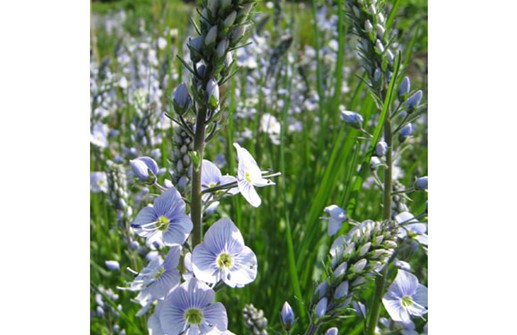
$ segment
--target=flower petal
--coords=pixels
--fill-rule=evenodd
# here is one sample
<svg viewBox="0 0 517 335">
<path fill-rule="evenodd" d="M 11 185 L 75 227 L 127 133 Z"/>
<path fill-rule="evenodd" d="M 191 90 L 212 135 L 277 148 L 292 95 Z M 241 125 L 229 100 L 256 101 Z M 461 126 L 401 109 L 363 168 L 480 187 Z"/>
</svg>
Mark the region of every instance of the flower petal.
<svg viewBox="0 0 517 335">
<path fill-rule="evenodd" d="M 214 223 L 208 230 L 205 235 L 204 242 L 209 250 L 216 255 L 223 251 L 234 253 L 236 253 L 240 251 L 244 245 L 244 240 L 242 235 L 239 230 L 229 218 L 223 217 Z"/>
<path fill-rule="evenodd" d="M 227 330 L 228 323 L 226 310 L 222 303 L 218 302 L 205 307 L 202 311 L 204 315 L 204 319 L 205 319 L 207 323 L 212 324 L 218 331 L 223 332 Z"/>
<path fill-rule="evenodd" d="M 202 175 L 201 183 L 202 187 L 207 188 L 208 188 L 210 184 L 214 183 L 215 184 L 219 184 L 221 180 L 221 176 L 222 176 L 221 172 L 217 166 L 211 162 L 207 160 L 203 160 L 202 165 L 202 172 L 201 177 Z"/>
<path fill-rule="evenodd" d="M 392 320 L 397 321 L 406 322 L 410 320 L 410 318 L 409 314 L 403 307 L 401 303 L 401 300 L 391 300 L 384 298 L 382 300 L 385 307 Z"/>
<path fill-rule="evenodd" d="M 393 287 L 398 293 L 400 291 L 401 297 L 406 296 L 413 296 L 417 290 L 418 284 L 418 278 L 410 272 L 402 270 L 398 270 L 397 275 L 394 281 L 389 290 Z"/>
<path fill-rule="evenodd" d="M 239 143 L 234 143 L 234 147 L 235 147 L 237 151 L 238 165 L 238 173 L 237 180 L 245 180 L 246 176 L 247 171 L 252 179 L 258 179 L 261 175 L 261 171 L 252 155 L 244 148 L 240 147 Z"/>
<path fill-rule="evenodd" d="M 219 269 L 217 268 L 216 259 L 216 255 L 208 250 L 205 243 L 201 243 L 194 248 L 192 255 L 192 263 L 191 263 L 194 274 L 197 278 L 209 284 L 213 284 L 217 283 L 220 279 Z"/>
<path fill-rule="evenodd" d="M 250 185 L 247 181 L 243 180 L 238 182 L 238 185 L 240 192 L 247 201 L 254 207 L 259 207 L 261 204 L 261 200 L 258 194 L 252 185 Z"/>
<path fill-rule="evenodd" d="M 174 217 L 173 219 L 169 224 L 166 231 L 163 232 L 163 241 L 165 245 L 170 246 L 177 244 L 181 245 L 185 242 L 189 235 L 192 230 L 193 226 L 192 222 L 189 216 L 184 214 Z"/>
<path fill-rule="evenodd" d="M 185 214 L 185 204 L 179 192 L 173 187 L 172 187 L 155 199 L 154 203 L 154 207 L 156 212 L 158 216 L 164 215 L 171 220 L 175 215 Z"/>
<path fill-rule="evenodd" d="M 257 259 L 253 251 L 249 247 L 245 246 L 237 255 L 234 255 L 233 260 L 234 264 L 230 269 L 230 274 L 229 278 L 223 278 L 223 280 L 228 286 L 233 287 L 242 287 L 254 281 L 257 275 Z"/>
<path fill-rule="evenodd" d="M 131 225 L 134 229 L 136 234 L 140 236 L 147 236 L 149 231 L 148 227 L 150 223 L 156 222 L 157 216 L 153 207 L 147 206 L 140 211 Z"/>
</svg>

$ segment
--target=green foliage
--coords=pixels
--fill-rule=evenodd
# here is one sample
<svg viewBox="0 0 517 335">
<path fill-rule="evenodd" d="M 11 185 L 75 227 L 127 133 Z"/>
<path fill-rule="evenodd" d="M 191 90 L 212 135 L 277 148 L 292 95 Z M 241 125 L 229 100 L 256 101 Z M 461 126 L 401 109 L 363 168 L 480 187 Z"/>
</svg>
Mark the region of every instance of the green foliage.
<svg viewBox="0 0 517 335">
<path fill-rule="evenodd" d="M 219 210 L 208 219 L 212 223 L 222 216 L 230 216 L 241 231 L 247 244 L 258 257 L 258 275 L 256 281 L 241 289 L 222 288 L 216 296 L 227 307 L 230 330 L 237 334 L 249 334 L 243 322 L 242 311 L 245 305 L 252 303 L 255 307 L 264 311 L 271 329 L 280 330 L 280 309 L 287 299 L 301 321 L 305 320 L 303 306 L 309 306 L 316 281 L 323 275 L 328 249 L 333 240 L 327 236 L 323 209 L 332 203 L 347 208 L 354 184 L 357 180 L 357 166 L 367 158 L 369 144 L 359 130 L 344 126 L 338 119 L 338 105 L 345 105 L 347 109 L 359 112 L 367 120 L 377 120 L 380 113 L 359 76 L 363 75 L 356 60 L 349 56 L 357 51 L 354 39 L 345 34 L 349 24 L 345 20 L 340 38 L 344 65 L 349 66 L 354 74 L 343 79 L 350 88 L 348 93 L 328 96 L 320 102 L 319 110 L 312 114 L 302 114 L 303 132 L 283 132 L 280 146 L 275 145 L 262 133 L 258 138 L 245 141 L 242 145 L 250 150 L 261 168 L 282 172 L 282 176 L 276 180 L 277 186 L 259 189 L 263 204 L 255 210 L 240 196 L 222 200 Z M 95 287 L 113 288 L 126 286 L 133 276 L 126 268 L 141 269 L 146 263 L 136 252 L 128 249 L 127 240 L 122 240 L 114 209 L 109 205 L 107 194 L 91 193 L 91 245 L 90 277 L 92 289 L 91 310 L 95 311 Z M 160 33 L 166 27 L 178 29 L 178 37 L 174 42 L 180 49 L 187 37 L 188 18 L 196 14 L 193 7 L 180 1 L 122 0 L 91 3 L 92 15 L 103 15 L 123 9 L 127 15 L 124 29 L 131 35 L 137 35 L 140 20 Z M 412 45 L 405 57 L 411 60 L 406 70 L 412 75 L 413 87 L 421 87 L 426 95 L 427 24 L 427 2 L 423 0 L 401 0 L 393 23 L 397 30 L 397 39 L 404 45 Z M 246 100 L 245 92 L 235 95 L 235 84 L 245 80 L 246 72 L 242 71 L 225 86 L 229 114 L 219 134 L 225 141 L 212 141 L 205 151 L 206 159 L 213 160 L 217 154 L 224 153 L 228 163 L 222 172 L 236 175 L 235 154 L 231 145 L 238 130 L 259 128 L 258 119 L 241 123 L 234 122 L 232 116 L 238 103 Z M 295 51 L 301 52 L 303 45 L 320 48 L 323 36 L 318 36 L 316 21 L 310 3 L 295 3 L 287 2 L 285 8 L 286 21 L 282 23 L 282 29 L 292 27 Z M 410 141 L 411 150 L 404 151 L 397 163 L 404 174 L 399 182 L 410 186 L 417 176 L 427 175 L 427 124 L 422 124 L 415 131 L 415 137 Z M 140 306 L 131 301 L 137 293 L 118 290 L 119 299 L 110 303 L 123 306 L 124 313 L 116 321 L 129 334 L 142 334 L 146 332 L 146 317 L 134 317 Z M 382 217 L 382 194 L 373 186 L 361 187 L 355 199 L 354 220 L 377 219 Z M 95 41 L 91 46 L 99 59 L 112 58 L 119 39 L 92 25 Z M 286 125 L 286 114 L 291 102 L 287 93 L 284 99 L 283 111 L 257 102 L 258 113 L 269 113 Z M 102 319 L 93 314 L 91 318 L 91 334 L 111 334 L 115 319 Z M 361 334 L 363 325 L 358 317 L 334 321 L 328 325 L 351 330 L 346 334 Z M 129 144 L 128 124 L 133 110 L 118 110 L 121 123 L 111 125 L 120 131 L 123 139 Z M 425 211 L 427 195 L 421 192 L 410 194 L 409 210 L 414 213 Z M 106 163 L 98 158 L 97 149 L 92 147 L 90 171 L 107 171 Z M 164 160 L 158 164 L 165 165 L 173 150 L 171 141 L 164 141 L 162 148 Z M 120 262 L 120 272 L 109 272 L 104 265 L 104 260 L 114 259 Z M 291 83 L 288 77 L 272 78 L 290 93 Z M 325 94 L 322 84 L 316 77 L 310 77 L 311 85 Z M 427 260 L 421 249 L 414 261 L 425 265 Z M 261 2 L 256 11 L 272 15 L 272 11 Z M 274 34 L 273 21 L 269 20 L 263 28 Z M 292 334 L 303 333 L 300 321 L 296 323 Z M 367 299 L 373 294 L 371 281 L 366 283 Z M 418 278 L 426 284 L 426 265 Z M 181 64 L 173 59 L 170 66 L 180 70 Z M 340 232 L 346 233 L 352 225 L 345 223 Z M 160 131 L 165 138 L 172 138 L 170 131 Z M 374 123 L 366 128 L 372 134 L 376 128 Z M 290 63 L 291 71 L 298 71 L 297 64 Z M 315 117 L 320 117 L 321 128 L 315 125 Z M 337 71 L 330 72 L 331 79 L 338 77 Z M 130 181 L 129 189 L 137 189 L 137 185 Z M 133 208 L 134 214 L 141 208 Z M 166 92 L 169 98 L 173 92 Z"/>
</svg>

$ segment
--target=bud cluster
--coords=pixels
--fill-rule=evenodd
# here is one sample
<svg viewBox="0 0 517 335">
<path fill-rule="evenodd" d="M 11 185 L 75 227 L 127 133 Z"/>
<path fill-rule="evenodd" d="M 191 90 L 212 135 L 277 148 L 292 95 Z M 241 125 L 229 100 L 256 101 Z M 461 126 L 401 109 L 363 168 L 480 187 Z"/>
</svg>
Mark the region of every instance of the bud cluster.
<svg viewBox="0 0 517 335">
<path fill-rule="evenodd" d="M 191 167 L 192 163 L 189 152 L 193 150 L 193 140 L 185 130 L 180 127 L 175 125 L 174 128 L 174 134 L 173 138 L 174 146 L 172 157 L 172 168 L 174 172 L 173 175 L 173 184 L 178 186 L 179 190 L 186 190 L 192 175 L 192 171 Z"/>
<path fill-rule="evenodd" d="M 347 235 L 338 237 L 334 242 L 330 251 L 331 261 L 329 267 L 329 275 L 315 290 L 312 301 L 313 315 L 315 319 L 323 321 L 342 313 L 344 308 L 348 307 L 352 302 L 354 295 L 366 281 L 367 277 L 375 274 L 387 263 L 397 246 L 396 242 L 397 230 L 394 221 L 376 222 L 368 219 L 352 229 Z"/>
<path fill-rule="evenodd" d="M 190 51 L 190 59 L 193 65 L 190 69 L 194 76 L 191 87 L 192 98 L 185 84 L 181 84 L 175 92 L 173 104 L 177 113 L 183 114 L 196 105 L 208 107 L 208 119 L 219 110 L 220 98 L 219 93 L 220 87 L 228 78 L 230 74 L 230 69 L 234 62 L 231 51 L 235 49 L 243 39 L 247 29 L 250 25 L 249 13 L 255 5 L 255 1 L 243 0 L 205 0 L 200 15 L 200 24 L 196 29 L 199 35 L 190 39 L 187 45 Z"/>
<path fill-rule="evenodd" d="M 243 310 L 243 315 L 245 322 L 246 326 L 251 329 L 251 334 L 256 335 L 267 335 L 268 322 L 264 315 L 263 311 L 258 309 L 251 304 L 246 304 Z"/>
<path fill-rule="evenodd" d="M 394 70 L 394 57 L 393 53 L 390 49 L 390 37 L 386 30 L 385 22 L 385 18 L 382 12 L 381 3 L 374 0 L 347 0 L 346 3 L 349 9 L 349 15 L 353 22 L 355 34 L 359 36 L 361 40 L 359 48 L 361 57 L 365 63 L 365 67 L 367 70 L 372 86 L 379 88 L 384 86 L 382 76 L 390 77 Z"/>
<path fill-rule="evenodd" d="M 124 169 L 121 165 L 115 164 L 110 164 L 107 176 L 108 186 L 108 193 L 109 199 L 112 205 L 117 211 L 117 220 L 121 225 L 125 225 L 128 221 L 132 213 L 132 209 L 128 205 L 127 201 L 128 197 L 127 184 L 127 179 L 126 174 Z"/>
</svg>

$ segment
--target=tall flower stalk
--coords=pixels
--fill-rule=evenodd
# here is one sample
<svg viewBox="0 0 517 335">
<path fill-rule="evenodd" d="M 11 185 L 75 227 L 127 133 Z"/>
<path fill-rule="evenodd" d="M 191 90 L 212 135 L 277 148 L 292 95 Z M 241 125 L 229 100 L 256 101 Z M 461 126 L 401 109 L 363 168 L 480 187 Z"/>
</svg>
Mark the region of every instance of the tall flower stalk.
<svg viewBox="0 0 517 335">
<path fill-rule="evenodd" d="M 184 60 L 180 59 L 187 69 L 192 73 L 193 77 L 190 88 L 193 94 L 193 104 L 188 110 L 179 104 L 184 97 L 179 95 L 176 100 L 176 111 L 179 117 L 180 125 L 193 135 L 193 149 L 191 156 L 193 163 L 191 193 L 191 216 L 193 224 L 192 239 L 193 247 L 202 241 L 202 199 L 201 176 L 202 172 L 201 165 L 204 155 L 205 144 L 217 131 L 221 118 L 222 108 L 220 98 L 221 87 L 231 76 L 230 70 L 233 64 L 231 51 L 237 48 L 251 22 L 249 14 L 256 2 L 253 1 L 204 0 L 202 5 L 200 25 L 195 28 L 199 35 L 191 39 L 188 44 L 191 54 L 191 66 Z M 193 111 L 195 122 L 193 127 L 184 120 L 185 114 Z M 188 92 L 182 90 L 181 94 L 190 96 Z"/>
<path fill-rule="evenodd" d="M 392 221 L 393 173 L 394 133 L 407 125 L 411 126 L 408 120 L 408 116 L 415 115 L 413 107 L 407 104 L 412 98 L 407 99 L 405 104 L 406 110 L 401 110 L 402 102 L 395 106 L 394 91 L 395 83 L 401 82 L 400 75 L 400 55 L 396 58 L 391 47 L 391 37 L 386 27 L 386 20 L 383 12 L 384 2 L 375 0 L 348 0 L 346 3 L 349 9 L 348 14 L 354 26 L 354 32 L 360 39 L 359 49 L 363 67 L 366 71 L 367 77 L 366 81 L 375 100 L 384 117 L 380 120 L 383 124 L 383 152 L 385 159 L 384 163 L 383 198 L 383 211 L 382 219 L 386 222 Z M 370 304 L 369 317 L 367 323 L 366 334 L 374 335 L 381 311 L 381 301 L 386 287 L 388 275 L 388 266 L 384 266 L 380 274 L 375 279 L 375 292 Z M 408 97 L 405 87 L 409 90 L 409 80 L 406 76 L 402 82 L 399 97 L 400 101 Z M 394 119 L 401 114 L 405 115 L 397 128 L 393 130 Z M 421 98 L 421 90 L 417 95 Z"/>
</svg>

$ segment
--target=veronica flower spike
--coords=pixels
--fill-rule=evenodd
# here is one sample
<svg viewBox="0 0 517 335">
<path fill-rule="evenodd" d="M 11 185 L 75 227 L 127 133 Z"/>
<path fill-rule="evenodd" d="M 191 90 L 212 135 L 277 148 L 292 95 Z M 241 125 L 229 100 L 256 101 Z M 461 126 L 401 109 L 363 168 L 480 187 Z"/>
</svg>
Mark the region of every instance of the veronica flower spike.
<svg viewBox="0 0 517 335">
<path fill-rule="evenodd" d="M 250 283 L 255 280 L 257 273 L 257 260 L 255 255 L 251 249 L 244 245 L 244 241 L 242 235 L 238 229 L 229 218 L 221 218 L 210 227 L 206 233 L 203 242 L 195 247 L 192 254 L 192 266 L 195 277 L 209 284 L 216 284 L 221 280 L 230 287 L 242 287 Z"/>
<path fill-rule="evenodd" d="M 185 203 L 176 189 L 172 187 L 155 199 L 153 205 L 142 209 L 137 216 L 131 226 L 138 235 L 146 238 L 149 245 L 156 241 L 161 242 L 169 247 L 175 244 L 183 244 L 186 240 L 192 229 L 193 225 L 190 217 L 185 214 Z"/>
<path fill-rule="evenodd" d="M 260 206 L 261 200 L 257 192 L 254 187 L 262 187 L 276 184 L 269 179 L 262 178 L 262 173 L 255 160 L 247 150 L 241 147 L 238 143 L 233 143 L 237 151 L 238 165 L 238 171 L 237 178 L 239 190 L 246 200 L 254 207 Z"/>
<path fill-rule="evenodd" d="M 225 307 L 219 302 L 213 303 L 215 292 L 205 284 L 195 278 L 192 278 L 176 288 L 167 298 L 161 306 L 159 313 L 159 318 L 161 329 L 166 335 L 176 335 L 183 334 L 187 335 L 210 334 L 219 334 L 227 331 L 227 316 Z"/>
<path fill-rule="evenodd" d="M 411 316 L 416 316 L 421 317 L 427 313 L 428 295 L 428 291 L 426 287 L 420 284 L 416 276 L 404 270 L 398 270 L 396 278 L 389 288 L 382 300 L 384 305 L 392 320 L 402 322 L 409 322 Z"/>
</svg>

